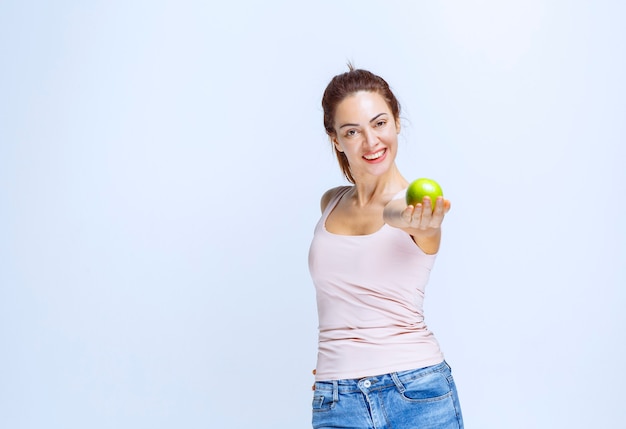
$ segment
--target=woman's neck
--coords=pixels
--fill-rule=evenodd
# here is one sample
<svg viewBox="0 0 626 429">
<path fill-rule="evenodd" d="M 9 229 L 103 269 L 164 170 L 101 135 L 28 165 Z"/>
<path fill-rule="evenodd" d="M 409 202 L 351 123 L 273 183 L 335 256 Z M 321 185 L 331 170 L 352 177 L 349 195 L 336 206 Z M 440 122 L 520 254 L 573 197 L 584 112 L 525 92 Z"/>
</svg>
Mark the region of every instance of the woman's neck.
<svg viewBox="0 0 626 429">
<path fill-rule="evenodd" d="M 353 197 L 359 206 L 364 206 L 381 201 L 387 202 L 390 194 L 394 195 L 407 187 L 409 183 L 401 174 L 395 164 L 384 175 L 373 177 L 355 177 L 355 191 Z"/>
</svg>

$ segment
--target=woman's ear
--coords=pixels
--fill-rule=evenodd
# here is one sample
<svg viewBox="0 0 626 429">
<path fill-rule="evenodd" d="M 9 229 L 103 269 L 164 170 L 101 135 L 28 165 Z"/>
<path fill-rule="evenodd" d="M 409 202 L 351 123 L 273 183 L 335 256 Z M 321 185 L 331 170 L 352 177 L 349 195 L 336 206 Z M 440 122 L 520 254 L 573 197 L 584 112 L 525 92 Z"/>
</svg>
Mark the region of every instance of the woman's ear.
<svg viewBox="0 0 626 429">
<path fill-rule="evenodd" d="M 397 118 L 395 121 L 397 134 L 399 134 L 401 130 L 401 123 L 400 118 Z"/>
<path fill-rule="evenodd" d="M 343 151 L 336 137 L 337 136 L 331 136 L 329 137 L 331 141 L 331 142 L 336 150 L 336 151 L 340 152 L 344 152 Z"/>
</svg>

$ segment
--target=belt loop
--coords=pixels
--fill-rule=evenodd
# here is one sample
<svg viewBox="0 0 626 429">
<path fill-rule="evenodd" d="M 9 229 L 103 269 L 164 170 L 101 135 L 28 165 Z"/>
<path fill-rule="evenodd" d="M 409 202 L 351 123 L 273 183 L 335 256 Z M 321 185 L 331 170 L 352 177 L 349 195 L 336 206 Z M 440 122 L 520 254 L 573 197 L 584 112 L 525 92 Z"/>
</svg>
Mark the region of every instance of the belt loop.
<svg viewBox="0 0 626 429">
<path fill-rule="evenodd" d="M 338 384 L 337 380 L 334 380 L 332 381 L 333 385 L 333 403 L 339 402 L 338 401 Z"/>
<path fill-rule="evenodd" d="M 396 372 L 392 373 L 391 372 L 391 377 L 394 382 L 400 393 L 404 393 L 406 389 L 400 380 Z"/>
</svg>

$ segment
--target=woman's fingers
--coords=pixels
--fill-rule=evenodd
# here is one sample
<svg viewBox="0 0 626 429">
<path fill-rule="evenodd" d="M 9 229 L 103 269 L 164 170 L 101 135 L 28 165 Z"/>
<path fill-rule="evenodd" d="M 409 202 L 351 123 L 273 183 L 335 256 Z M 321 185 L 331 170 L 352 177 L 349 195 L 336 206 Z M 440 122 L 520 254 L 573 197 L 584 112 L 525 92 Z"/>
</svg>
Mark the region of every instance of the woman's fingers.
<svg viewBox="0 0 626 429">
<path fill-rule="evenodd" d="M 427 229 L 431 226 L 433 215 L 432 203 L 429 197 L 424 197 L 424 198 L 421 204 L 417 204 L 412 218 L 411 227 L 414 228 L 423 230 Z"/>
<path fill-rule="evenodd" d="M 442 197 L 438 197 L 434 204 L 429 197 L 425 197 L 422 202 L 415 205 L 416 206 L 409 205 L 402 211 L 401 216 L 408 227 L 416 229 L 425 230 L 431 228 L 440 228 L 446 213 L 450 210 L 450 202 Z"/>
<path fill-rule="evenodd" d="M 402 211 L 401 216 L 404 221 L 405 222 L 409 225 L 411 225 L 413 217 L 414 211 L 414 206 L 410 205 L 409 205 Z"/>
<path fill-rule="evenodd" d="M 429 197 L 425 197 L 421 205 L 417 204 L 412 220 L 411 227 L 423 230 L 431 228 L 439 228 L 443 221 L 444 216 L 450 208 L 450 203 L 442 197 L 438 197 L 434 204 L 431 201 Z"/>
</svg>

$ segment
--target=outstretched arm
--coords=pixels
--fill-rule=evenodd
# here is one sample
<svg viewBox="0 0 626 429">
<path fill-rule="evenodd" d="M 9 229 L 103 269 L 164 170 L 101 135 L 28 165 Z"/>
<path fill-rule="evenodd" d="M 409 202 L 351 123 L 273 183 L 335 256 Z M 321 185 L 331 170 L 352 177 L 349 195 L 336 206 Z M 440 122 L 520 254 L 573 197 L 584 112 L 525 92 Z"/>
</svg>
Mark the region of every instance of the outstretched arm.
<svg viewBox="0 0 626 429">
<path fill-rule="evenodd" d="M 383 214 L 384 220 L 388 225 L 401 229 L 411 235 L 416 244 L 427 254 L 434 254 L 438 252 L 441 239 L 441 225 L 444 219 L 446 213 L 450 210 L 451 204 L 449 200 L 439 197 L 436 202 L 434 212 L 432 209 L 432 203 L 429 197 L 425 197 L 421 204 L 411 205 L 407 205 L 403 199 L 398 199 L 390 201 L 385 207 Z"/>
</svg>

